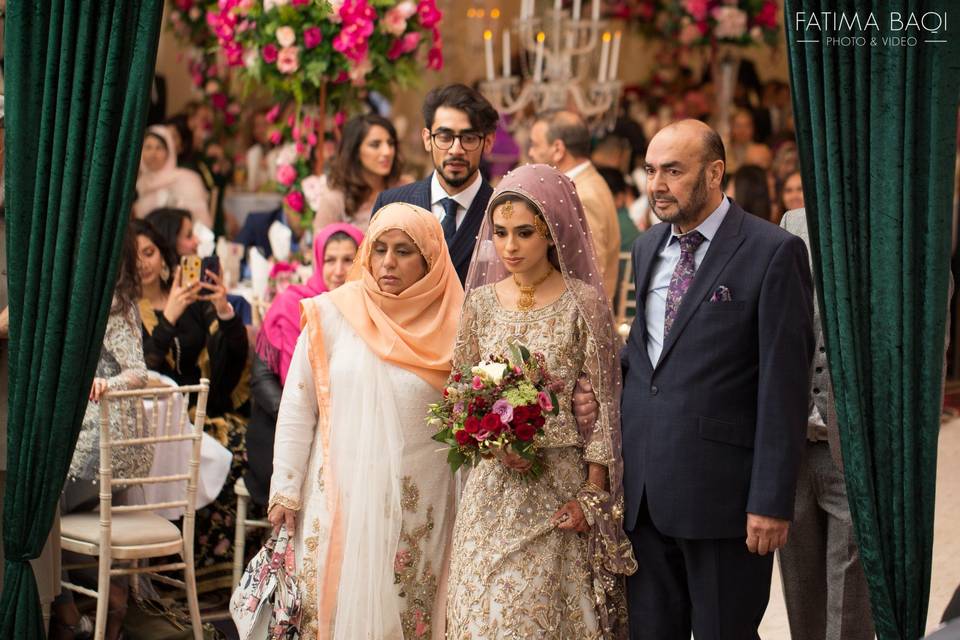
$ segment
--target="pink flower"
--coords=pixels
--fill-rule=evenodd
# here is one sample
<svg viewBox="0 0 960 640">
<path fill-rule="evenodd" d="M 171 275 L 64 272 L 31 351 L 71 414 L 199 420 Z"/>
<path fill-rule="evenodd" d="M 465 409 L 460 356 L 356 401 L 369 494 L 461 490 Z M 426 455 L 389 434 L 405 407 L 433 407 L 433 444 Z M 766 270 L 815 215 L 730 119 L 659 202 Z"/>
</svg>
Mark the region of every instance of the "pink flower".
<svg viewBox="0 0 960 640">
<path fill-rule="evenodd" d="M 435 46 L 428 49 L 427 59 L 427 68 L 433 70 L 439 70 L 443 68 L 444 61 L 441 47 Z"/>
<path fill-rule="evenodd" d="M 537 400 L 540 407 L 543 411 L 548 412 L 552 411 L 554 407 L 553 406 L 552 401 L 550 395 L 543 391 L 540 391 L 538 394 Z"/>
<path fill-rule="evenodd" d="M 387 58 L 392 61 L 406 54 L 416 50 L 421 38 L 421 32 L 413 31 L 394 41 L 387 54 Z"/>
<path fill-rule="evenodd" d="M 349 74 L 345 71 L 341 70 L 338 74 L 334 79 L 334 84 L 341 84 L 347 82 L 349 79 Z"/>
<path fill-rule="evenodd" d="M 352 61 L 357 62 L 366 57 L 368 46 L 368 39 L 374 30 L 374 23 L 377 14 L 366 0 L 345 0 L 338 13 L 341 19 L 343 26 L 340 32 L 333 39 L 333 48 Z"/>
<path fill-rule="evenodd" d="M 430 29 L 440 22 L 442 18 L 442 12 L 437 8 L 435 0 L 419 0 L 417 11 L 421 25 L 425 28 Z"/>
<path fill-rule="evenodd" d="M 225 110 L 228 100 L 226 95 L 218 92 L 211 96 L 211 102 L 213 107 L 221 111 Z"/>
<path fill-rule="evenodd" d="M 303 37 L 304 45 L 307 50 L 312 49 L 319 45 L 322 41 L 322 33 L 319 27 L 313 26 L 304 30 Z"/>
<path fill-rule="evenodd" d="M 269 139 L 272 144 L 277 145 L 281 142 L 282 138 L 282 133 L 278 130 L 272 130 L 269 135 Z"/>
<path fill-rule="evenodd" d="M 361 60 L 355 63 L 349 72 L 351 83 L 355 86 L 364 86 L 367 74 L 372 70 L 372 63 L 369 57 L 364 56 Z"/>
<path fill-rule="evenodd" d="M 278 58 L 278 50 L 275 44 L 269 43 L 262 48 L 262 56 L 264 61 L 269 64 L 272 64 L 276 62 Z"/>
<path fill-rule="evenodd" d="M 193 0 L 177 0 L 175 4 L 182 11 L 188 11 L 193 5 Z"/>
<path fill-rule="evenodd" d="M 291 0 L 291 5 L 294 6 L 304 6 L 308 4 L 309 4 L 310 0 Z"/>
<path fill-rule="evenodd" d="M 760 12 L 756 15 L 754 20 L 757 25 L 764 27 L 773 28 L 777 28 L 777 3 L 773 0 L 767 0 L 761 8 Z"/>
<path fill-rule="evenodd" d="M 474 376 L 472 382 L 472 388 L 475 390 L 479 390 L 483 388 L 483 383 L 482 379 L 478 376 Z"/>
<path fill-rule="evenodd" d="M 276 178 L 279 183 L 287 187 L 291 186 L 295 181 L 297 177 L 297 173 L 293 166 L 285 164 L 277 167 Z"/>
<path fill-rule="evenodd" d="M 304 199 L 303 194 L 298 191 L 291 191 L 284 199 L 285 204 L 290 207 L 294 211 L 300 213 L 303 211 L 304 205 Z"/>
<path fill-rule="evenodd" d="M 702 37 L 701 31 L 697 24 L 691 23 L 687 23 L 681 30 L 678 37 L 681 44 L 689 45 L 695 42 Z"/>
<path fill-rule="evenodd" d="M 334 118 L 335 126 L 342 127 L 345 123 L 347 119 L 346 112 L 344 111 L 340 111 L 335 114 Z"/>
<path fill-rule="evenodd" d="M 306 140 L 307 140 L 307 144 L 311 146 L 311 147 L 316 145 L 318 141 L 317 135 L 313 132 L 312 132 L 307 135 Z"/>
<path fill-rule="evenodd" d="M 277 67 L 280 72 L 286 74 L 290 74 L 296 72 L 299 67 L 299 47 L 293 46 L 287 47 L 280 50 L 277 61 Z"/>
<path fill-rule="evenodd" d="M 265 116 L 267 121 L 271 124 L 275 122 L 279 116 L 280 110 L 280 106 L 281 105 L 277 104 L 268 111 Z"/>
<path fill-rule="evenodd" d="M 705 20 L 707 18 L 709 11 L 709 0 L 684 0 L 684 6 L 687 12 L 698 22 Z"/>
<path fill-rule="evenodd" d="M 380 24 L 382 30 L 392 35 L 399 37 L 404 33 L 407 27 L 407 18 L 400 9 L 400 5 L 387 11 Z"/>
</svg>

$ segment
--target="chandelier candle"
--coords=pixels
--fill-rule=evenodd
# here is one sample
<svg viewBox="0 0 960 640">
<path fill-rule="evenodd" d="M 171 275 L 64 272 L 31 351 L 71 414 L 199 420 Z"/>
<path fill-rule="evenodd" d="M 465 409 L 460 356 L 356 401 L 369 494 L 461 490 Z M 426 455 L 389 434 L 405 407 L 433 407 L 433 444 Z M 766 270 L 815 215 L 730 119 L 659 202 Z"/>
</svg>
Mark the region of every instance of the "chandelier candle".
<svg viewBox="0 0 960 640">
<path fill-rule="evenodd" d="M 534 82 L 541 82 L 543 77 L 544 51 L 545 34 L 543 32 L 539 32 L 536 37 L 537 43 L 535 53 L 535 65 Z"/>
<path fill-rule="evenodd" d="M 612 53 L 609 73 L 608 80 L 612 81 L 616 79 L 618 72 L 619 57 L 621 42 L 621 31 L 616 31 L 613 40 L 613 49 Z"/>
<path fill-rule="evenodd" d="M 510 33 L 509 29 L 505 29 L 502 35 L 502 51 L 503 59 L 502 61 L 503 77 L 508 79 L 511 75 L 511 56 Z"/>
<path fill-rule="evenodd" d="M 492 34 L 492 30 L 485 30 L 483 35 L 485 50 L 486 74 L 488 81 L 493 81 L 495 77 L 494 57 L 493 53 Z"/>
<path fill-rule="evenodd" d="M 599 83 L 605 82 L 607 79 L 610 52 L 611 34 L 608 32 L 604 32 L 602 38 L 602 43 L 601 54 L 598 78 Z"/>
<path fill-rule="evenodd" d="M 572 14 L 573 20 L 580 20 L 581 16 L 581 0 L 574 0 L 573 6 L 573 10 Z"/>
</svg>

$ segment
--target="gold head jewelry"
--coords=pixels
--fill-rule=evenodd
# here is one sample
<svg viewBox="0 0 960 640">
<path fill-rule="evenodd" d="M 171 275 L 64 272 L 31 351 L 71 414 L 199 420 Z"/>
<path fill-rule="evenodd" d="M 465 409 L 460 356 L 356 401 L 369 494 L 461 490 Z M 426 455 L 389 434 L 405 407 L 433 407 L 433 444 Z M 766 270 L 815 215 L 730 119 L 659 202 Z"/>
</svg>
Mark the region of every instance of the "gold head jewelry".
<svg viewBox="0 0 960 640">
<path fill-rule="evenodd" d="M 512 200 L 507 200 L 505 203 L 501 212 L 503 217 L 506 219 L 510 219 L 514 212 L 513 209 L 513 205 Z"/>
<path fill-rule="evenodd" d="M 524 312 L 532 310 L 536 306 L 535 294 L 536 288 L 548 279 L 554 271 L 552 265 L 545 274 L 533 283 L 529 285 L 522 285 L 515 274 L 512 275 L 515 284 L 518 288 L 520 292 L 517 302 L 517 309 Z"/>
</svg>

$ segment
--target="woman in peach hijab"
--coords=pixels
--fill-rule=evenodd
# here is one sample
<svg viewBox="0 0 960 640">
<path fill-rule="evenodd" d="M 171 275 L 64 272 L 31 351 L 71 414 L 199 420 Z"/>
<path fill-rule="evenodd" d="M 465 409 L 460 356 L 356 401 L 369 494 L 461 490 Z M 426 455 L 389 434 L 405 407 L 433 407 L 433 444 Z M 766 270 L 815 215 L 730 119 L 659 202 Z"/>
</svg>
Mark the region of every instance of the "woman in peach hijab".
<svg viewBox="0 0 960 640">
<path fill-rule="evenodd" d="M 302 301 L 302 332 L 293 353 L 277 421 L 269 517 L 274 526 L 294 530 L 298 570 L 303 586 L 302 638 L 356 639 L 430 638 L 434 622 L 442 626 L 444 598 L 436 596 L 454 520 L 454 478 L 437 457 L 437 448 L 425 419 L 427 404 L 438 401 L 450 369 L 463 293 L 448 252 L 440 224 L 432 213 L 409 204 L 395 203 L 380 209 L 371 223 L 349 283 L 330 293 Z"/>
</svg>

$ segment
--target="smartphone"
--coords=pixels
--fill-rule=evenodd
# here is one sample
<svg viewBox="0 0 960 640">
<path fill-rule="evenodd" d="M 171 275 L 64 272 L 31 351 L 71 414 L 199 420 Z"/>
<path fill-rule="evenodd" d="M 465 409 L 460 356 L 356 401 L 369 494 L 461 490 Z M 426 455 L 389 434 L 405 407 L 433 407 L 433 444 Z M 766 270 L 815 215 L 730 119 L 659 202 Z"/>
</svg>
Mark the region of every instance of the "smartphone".
<svg viewBox="0 0 960 640">
<path fill-rule="evenodd" d="M 182 286 L 188 286 L 200 282 L 202 262 L 199 256 L 195 255 L 182 256 L 180 262 L 181 270 Z"/>
<path fill-rule="evenodd" d="M 219 257 L 215 255 L 202 258 L 201 267 L 200 283 L 213 285 L 213 280 L 207 275 L 207 271 L 214 272 L 217 276 L 221 276 L 221 267 Z"/>
</svg>

